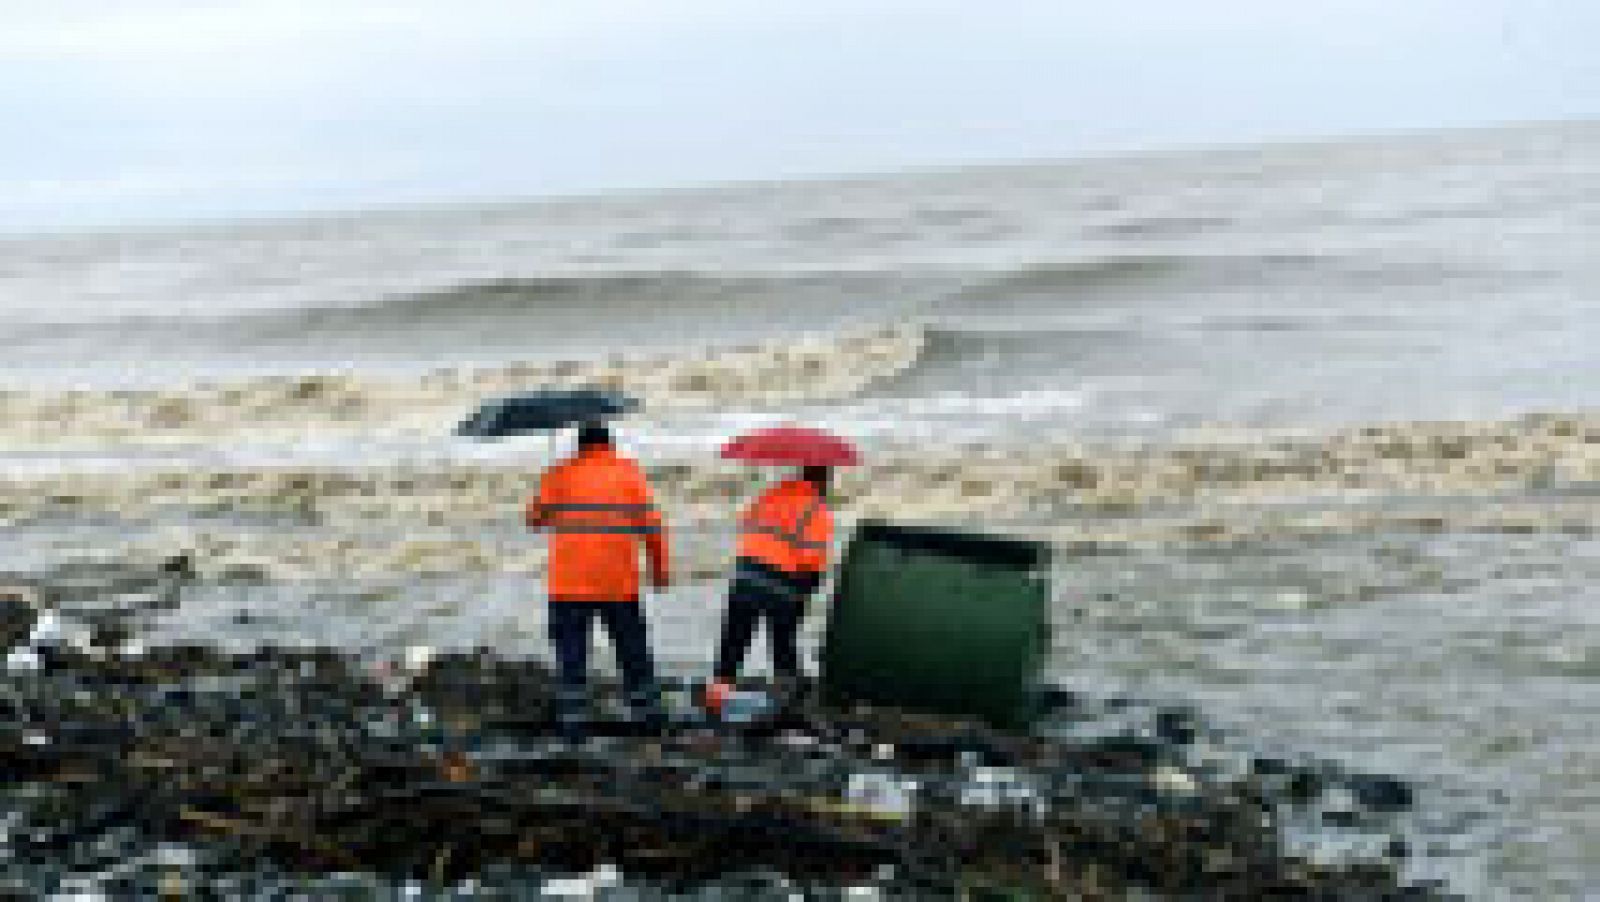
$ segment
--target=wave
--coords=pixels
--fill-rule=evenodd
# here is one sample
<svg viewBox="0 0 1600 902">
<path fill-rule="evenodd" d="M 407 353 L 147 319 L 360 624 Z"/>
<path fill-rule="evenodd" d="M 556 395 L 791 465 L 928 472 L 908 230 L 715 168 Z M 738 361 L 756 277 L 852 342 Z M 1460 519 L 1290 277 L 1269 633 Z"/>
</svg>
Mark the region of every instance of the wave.
<svg viewBox="0 0 1600 902">
<path fill-rule="evenodd" d="M 491 366 L 446 366 L 408 377 L 352 372 L 276 375 L 140 389 L 42 391 L 0 390 L 0 439 L 20 439 L 28 442 L 161 441 L 172 438 L 232 440 L 240 429 L 366 431 L 405 428 L 424 434 L 447 434 L 457 421 L 484 398 L 548 385 L 595 384 L 625 391 L 644 399 L 646 413 L 764 406 L 837 400 L 858 396 L 871 385 L 915 365 L 923 352 L 924 334 L 916 325 L 842 330 L 683 353 L 626 359 L 603 356 L 527 361 Z"/>
<path fill-rule="evenodd" d="M 689 341 L 683 351 L 717 343 L 720 329 L 744 327 L 748 336 L 768 324 L 793 330 L 869 317 L 876 310 L 888 317 L 925 296 L 928 281 L 893 274 L 864 272 L 730 273 L 682 271 L 638 271 L 472 280 L 427 289 L 383 294 L 361 303 L 318 304 L 275 310 L 252 310 L 207 317 L 146 316 L 88 323 L 26 323 L 3 329 L 7 341 L 28 362 L 45 362 L 68 354 L 118 356 L 230 356 L 249 350 L 283 360 L 359 360 L 382 355 L 425 359 L 432 354 L 521 358 L 530 353 L 571 354 L 574 343 L 588 342 L 602 353 L 615 353 L 632 343 L 649 344 L 653 338 Z"/>
<path fill-rule="evenodd" d="M 667 271 L 663 272 L 625 272 L 471 281 L 430 291 L 381 298 L 366 304 L 342 307 L 321 307 L 247 320 L 259 335 L 280 331 L 366 329 L 385 326 L 422 327 L 476 319 L 505 320 L 535 319 L 551 312 L 578 309 L 593 317 L 706 306 L 739 307 L 793 302 L 805 296 L 838 293 L 869 296 L 901 281 L 892 275 L 839 273 L 727 274 Z"/>
<path fill-rule="evenodd" d="M 734 272 L 710 270 L 627 270 L 467 280 L 430 287 L 381 293 L 359 302 L 315 303 L 281 309 L 254 309 L 204 315 L 126 317 L 92 322 L 19 322 L 4 330 L 10 340 L 27 342 L 97 334 L 124 338 L 155 334 L 165 339 L 221 339 L 236 349 L 241 343 L 301 340 L 320 335 L 355 335 L 365 340 L 388 333 L 448 330 L 474 325 L 542 327 L 579 313 L 595 321 L 641 316 L 662 320 L 701 313 L 815 313 L 854 308 L 887 316 L 924 311 L 935 314 L 986 301 L 1039 296 L 1066 303 L 1111 288 L 1162 283 L 1178 288 L 1313 269 L 1326 261 L 1319 257 L 1299 255 L 1222 256 L 1114 255 L 1077 262 L 1028 264 L 1011 269 L 907 271 L 802 270 L 791 272 Z"/>
<path fill-rule="evenodd" d="M 923 328 L 920 354 L 906 367 L 874 382 L 864 393 L 874 397 L 905 398 L 956 394 L 995 398 L 1031 390 L 1071 388 L 1070 384 L 1093 367 L 1093 361 L 1138 339 L 1135 332 L 1112 329 L 1078 329 L 992 330 L 931 326 Z"/>
<path fill-rule="evenodd" d="M 1215 255 L 1124 254 L 1073 262 L 1048 263 L 969 277 L 962 287 L 928 304 L 929 313 L 945 316 L 1029 316 L 1093 308 L 1098 302 L 1125 302 L 1149 297 L 1170 299 L 1221 289 L 1249 289 L 1307 281 L 1320 275 L 1332 261 L 1321 256 L 1297 254 Z"/>
<path fill-rule="evenodd" d="M 1092 231 L 1111 236 L 1128 238 L 1177 237 L 1225 229 L 1238 223 L 1234 218 L 1219 216 L 1187 216 L 1175 215 L 1134 217 L 1095 227 Z"/>
<path fill-rule="evenodd" d="M 1404 267 L 1352 268 L 1351 260 L 1292 254 L 1239 255 L 1121 254 L 1078 261 L 1033 263 L 991 270 L 960 268 L 895 271 L 804 270 L 787 272 L 693 270 L 611 271 L 461 281 L 429 288 L 381 293 L 360 302 L 320 303 L 273 310 L 255 309 L 202 317 L 139 317 L 87 323 L 17 323 L 1 329 L 18 362 L 29 364 L 76 358 L 135 359 L 177 357 L 232 359 L 247 351 L 272 362 L 440 359 L 458 362 L 525 359 L 531 354 L 618 353 L 636 345 L 657 352 L 691 353 L 736 333 L 746 340 L 784 332 L 830 330 L 842 324 L 925 320 L 941 327 L 962 328 L 974 317 L 1022 330 L 1044 318 L 1086 312 L 1115 315 L 1129 303 L 1149 299 L 1179 299 L 1192 294 L 1303 284 L 1359 283 L 1367 291 L 1375 278 L 1407 279 Z"/>
<path fill-rule="evenodd" d="M 0 437 L 54 445 L 66 441 L 158 442 L 180 436 L 217 441 L 239 430 L 311 432 L 409 429 L 419 434 L 442 434 L 484 397 L 553 384 L 599 383 L 640 396 L 647 414 L 680 411 L 730 412 L 797 404 L 864 402 L 867 410 L 908 410 L 901 402 L 931 401 L 942 411 L 954 400 L 999 405 L 1006 399 L 1072 398 L 1105 374 L 1125 370 L 1127 361 L 1158 350 L 1169 327 L 1270 332 L 1340 325 L 1282 317 L 1205 317 L 1186 325 L 1123 316 L 1114 328 L 985 328 L 914 321 L 895 326 L 869 325 L 745 343 L 684 347 L 633 357 L 576 353 L 487 365 L 442 365 L 407 374 L 385 374 L 357 369 L 164 383 L 155 388 L 57 391 L 15 390 L 0 392 Z"/>
</svg>

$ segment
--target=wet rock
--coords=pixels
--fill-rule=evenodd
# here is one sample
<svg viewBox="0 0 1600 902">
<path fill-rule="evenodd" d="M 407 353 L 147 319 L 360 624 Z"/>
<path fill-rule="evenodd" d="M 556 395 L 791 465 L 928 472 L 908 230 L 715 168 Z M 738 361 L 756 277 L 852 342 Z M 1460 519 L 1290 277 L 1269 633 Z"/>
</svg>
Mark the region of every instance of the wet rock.
<svg viewBox="0 0 1600 902">
<path fill-rule="evenodd" d="M 172 555 L 161 562 L 160 569 L 163 573 L 178 577 L 189 578 L 195 575 L 194 563 L 192 553 L 182 552 Z"/>
<path fill-rule="evenodd" d="M 1184 707 L 1164 707 L 1157 712 L 1154 725 L 1155 735 L 1163 741 L 1176 745 L 1186 745 L 1194 741 L 1199 736 L 1199 722 L 1198 713 L 1192 709 Z"/>
<path fill-rule="evenodd" d="M 1038 696 L 1038 706 L 1042 719 L 1069 713 L 1081 707 L 1083 700 L 1080 694 L 1060 686 L 1045 686 L 1040 689 Z"/>
<path fill-rule="evenodd" d="M 1308 802 L 1320 796 L 1325 790 L 1327 786 L 1327 780 L 1320 774 L 1310 770 L 1299 769 L 1289 773 L 1286 788 L 1288 798 L 1301 802 Z"/>
<path fill-rule="evenodd" d="M 28 586 L 0 586 L 0 651 L 6 651 L 25 641 L 32 631 L 38 615 L 38 594 Z"/>
<path fill-rule="evenodd" d="M 1408 809 L 1414 804 L 1414 793 L 1408 784 L 1392 776 L 1356 774 L 1345 777 L 1344 784 L 1358 803 L 1373 811 L 1390 812 Z"/>
<path fill-rule="evenodd" d="M 1109 770 L 1140 771 L 1149 770 L 1173 757 L 1175 751 L 1166 744 L 1154 738 L 1134 735 L 1118 735 L 1103 738 L 1073 747 L 1070 752 L 1071 761 L 1081 767 Z"/>
<path fill-rule="evenodd" d="M 1300 765 L 1274 757 L 1254 757 L 1251 762 L 1251 771 L 1276 792 L 1281 793 L 1285 800 L 1295 804 L 1306 804 L 1320 797 L 1329 786 L 1329 779 L 1320 769 Z"/>
</svg>

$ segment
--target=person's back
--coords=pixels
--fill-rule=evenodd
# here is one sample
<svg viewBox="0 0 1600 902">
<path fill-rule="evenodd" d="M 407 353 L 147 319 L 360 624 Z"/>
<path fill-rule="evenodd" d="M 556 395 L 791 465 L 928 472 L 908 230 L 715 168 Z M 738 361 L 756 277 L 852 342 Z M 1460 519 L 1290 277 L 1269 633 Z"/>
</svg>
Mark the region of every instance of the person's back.
<svg viewBox="0 0 1600 902">
<path fill-rule="evenodd" d="M 640 590 L 638 550 L 642 540 L 657 584 L 666 582 L 667 556 L 661 519 L 644 474 L 636 463 L 620 455 L 609 445 L 597 444 L 582 448 L 577 456 L 550 469 L 541 480 L 539 496 L 528 509 L 529 528 L 545 529 L 552 534 L 547 569 L 547 592 L 551 601 L 636 602 Z"/>
<path fill-rule="evenodd" d="M 601 620 L 613 642 L 632 706 L 658 717 L 654 667 L 648 644 L 647 626 L 640 607 L 639 546 L 645 546 L 654 587 L 665 588 L 669 583 L 667 546 L 664 526 L 641 467 L 615 452 L 606 429 L 588 425 L 579 432 L 579 454 L 544 473 L 538 493 L 525 512 L 528 527 L 551 533 L 546 574 L 550 639 L 554 647 L 562 681 L 561 717 L 569 733 L 574 733 L 586 695 L 589 636 L 593 619 Z"/>
<path fill-rule="evenodd" d="M 784 481 L 768 489 L 740 517 L 739 557 L 765 564 L 781 572 L 801 578 L 821 572 L 826 567 L 826 556 L 832 536 L 832 515 L 819 490 L 810 479 L 798 478 Z"/>
<path fill-rule="evenodd" d="M 808 599 L 821 583 L 833 537 L 833 518 L 825 499 L 828 471 L 820 467 L 807 467 L 798 478 L 787 480 L 767 490 L 741 515 L 736 567 L 728 599 L 713 677 L 719 686 L 734 681 L 759 621 L 766 620 L 775 673 L 788 682 L 802 678 L 796 640 Z"/>
<path fill-rule="evenodd" d="M 834 532 L 834 517 L 811 480 L 785 480 L 761 494 L 739 520 L 739 557 L 757 560 L 792 574 L 819 573 L 827 564 L 827 548 Z"/>
</svg>

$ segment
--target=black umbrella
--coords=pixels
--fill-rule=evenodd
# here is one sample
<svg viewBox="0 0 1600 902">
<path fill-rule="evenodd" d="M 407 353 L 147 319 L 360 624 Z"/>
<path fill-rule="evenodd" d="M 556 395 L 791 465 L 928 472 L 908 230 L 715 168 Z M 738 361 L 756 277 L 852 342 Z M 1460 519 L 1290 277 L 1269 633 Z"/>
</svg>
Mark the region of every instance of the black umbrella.
<svg viewBox="0 0 1600 902">
<path fill-rule="evenodd" d="M 596 388 L 543 390 L 499 399 L 485 403 L 475 414 L 457 427 L 456 434 L 482 438 L 497 438 L 525 432 L 556 430 L 586 422 L 596 422 L 636 410 L 639 405 L 637 400 L 617 392 Z"/>
</svg>

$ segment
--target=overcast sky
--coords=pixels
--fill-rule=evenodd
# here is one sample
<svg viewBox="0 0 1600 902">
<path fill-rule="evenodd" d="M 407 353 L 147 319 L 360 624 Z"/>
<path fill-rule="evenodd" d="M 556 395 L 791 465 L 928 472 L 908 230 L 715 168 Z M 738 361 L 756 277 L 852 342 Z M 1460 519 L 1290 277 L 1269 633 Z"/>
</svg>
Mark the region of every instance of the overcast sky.
<svg viewBox="0 0 1600 902">
<path fill-rule="evenodd" d="M 16 232 L 188 218 L 658 187 L 705 181 L 890 169 L 976 161 L 1034 159 L 1269 138 L 1545 119 L 1600 118 L 1600 1 L 1585 0 L 766 0 L 0 0 L 0 230 Z"/>
</svg>

